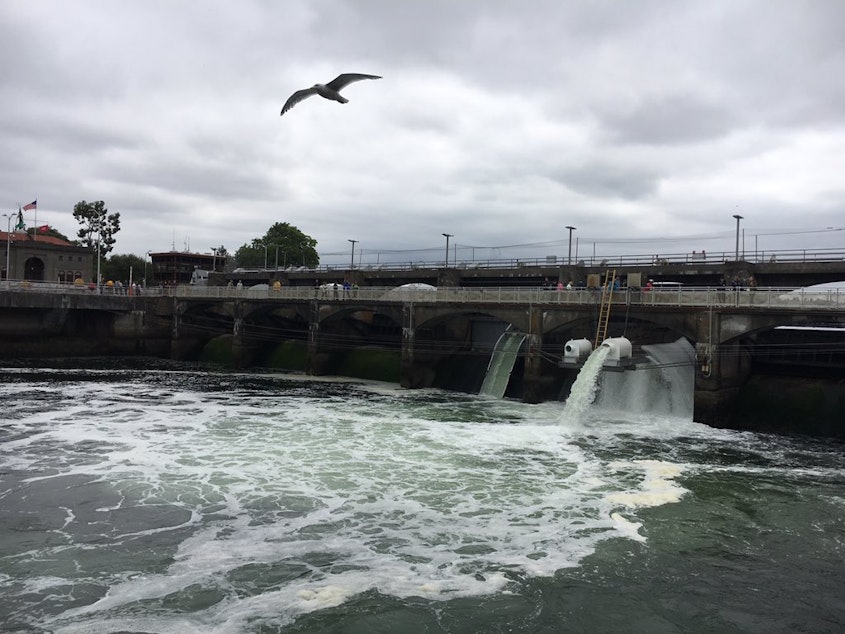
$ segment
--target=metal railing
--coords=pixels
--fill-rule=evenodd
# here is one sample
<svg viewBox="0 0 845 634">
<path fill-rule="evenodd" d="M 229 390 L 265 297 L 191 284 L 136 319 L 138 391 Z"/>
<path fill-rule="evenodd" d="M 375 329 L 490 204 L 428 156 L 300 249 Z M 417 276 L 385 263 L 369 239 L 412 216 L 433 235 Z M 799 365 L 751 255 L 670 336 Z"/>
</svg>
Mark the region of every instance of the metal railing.
<svg viewBox="0 0 845 634">
<path fill-rule="evenodd" d="M 337 289 L 324 287 L 314 288 L 291 286 L 278 289 L 223 287 L 201 287 L 179 286 L 163 290 L 166 295 L 182 298 L 278 300 L 310 300 L 369 303 L 474 303 L 571 306 L 598 305 L 601 300 L 601 289 L 548 290 L 534 287 L 469 287 L 422 289 L 410 289 L 387 287 L 365 287 L 345 289 L 339 285 Z M 681 287 L 669 289 L 624 289 L 613 292 L 612 305 L 641 305 L 687 307 L 741 307 L 801 309 L 813 308 L 845 312 L 845 287 L 814 290 L 770 287 L 760 288 L 729 289 L 713 287 Z"/>
<path fill-rule="evenodd" d="M 496 304 L 596 306 L 601 302 L 601 289 L 549 290 L 537 287 L 447 287 L 424 289 L 371 286 L 345 289 L 341 286 L 324 285 L 319 287 L 283 286 L 277 289 L 262 284 L 257 287 L 180 285 L 171 287 L 127 288 L 100 288 L 98 294 L 110 297 L 172 297 L 181 299 L 302 301 L 315 299 L 328 302 L 389 303 L 457 303 Z M 634 305 L 674 307 L 734 307 L 845 311 L 845 286 L 833 288 L 785 288 L 767 287 L 749 288 L 689 287 L 642 289 L 624 288 L 613 292 L 612 305 Z M 4 281 L 0 285 L 0 295 L 4 292 L 95 295 L 98 289 L 70 284 Z"/>
<path fill-rule="evenodd" d="M 448 265 L 443 261 L 421 261 L 409 260 L 379 263 L 356 263 L 355 269 L 363 272 L 417 270 L 435 270 L 450 268 L 463 270 L 478 269 L 514 269 L 530 267 L 558 267 L 567 265 L 567 256 L 546 256 L 537 258 L 506 258 L 450 261 Z M 608 255 L 573 256 L 572 265 L 591 267 L 638 267 L 672 265 L 718 265 L 737 261 L 735 251 L 709 252 L 707 251 L 657 254 Z M 740 261 L 757 264 L 771 263 L 832 262 L 845 262 L 845 249 L 837 248 L 799 249 L 746 252 L 740 254 Z M 278 272 L 293 273 L 348 271 L 350 266 L 341 263 L 321 265 L 317 267 L 290 267 L 274 269 L 234 269 L 234 273 Z"/>
</svg>

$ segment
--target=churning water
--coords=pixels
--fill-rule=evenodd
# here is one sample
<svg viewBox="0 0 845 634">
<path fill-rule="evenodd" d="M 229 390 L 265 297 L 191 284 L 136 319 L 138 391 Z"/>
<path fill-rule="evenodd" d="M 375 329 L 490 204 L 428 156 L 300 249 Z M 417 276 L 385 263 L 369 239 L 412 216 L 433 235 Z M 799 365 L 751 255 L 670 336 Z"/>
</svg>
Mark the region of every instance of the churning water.
<svg viewBox="0 0 845 634">
<path fill-rule="evenodd" d="M 704 632 L 833 632 L 845 625 L 845 462 L 841 446 L 821 441 L 715 430 L 666 413 L 611 416 L 586 404 L 579 415 L 564 417 L 562 403 L 533 405 L 437 391 L 404 391 L 389 385 L 268 375 L 229 375 L 183 370 L 4 369 L 0 389 L 4 412 L 0 429 L 0 620 L 5 631 L 70 633 L 75 632 L 559 632 L 563 631 Z"/>
</svg>

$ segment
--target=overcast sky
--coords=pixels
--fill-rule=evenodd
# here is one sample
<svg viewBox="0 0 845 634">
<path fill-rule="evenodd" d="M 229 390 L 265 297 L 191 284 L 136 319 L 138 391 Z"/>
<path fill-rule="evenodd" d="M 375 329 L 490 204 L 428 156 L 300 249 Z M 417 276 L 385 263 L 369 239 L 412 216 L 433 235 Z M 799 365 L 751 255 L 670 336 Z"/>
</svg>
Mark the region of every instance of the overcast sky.
<svg viewBox="0 0 845 634">
<path fill-rule="evenodd" d="M 435 260 L 450 233 L 459 259 L 567 255 L 568 225 L 573 226 L 573 254 L 734 252 L 738 213 L 745 251 L 845 246 L 845 3 L 840 0 L 609 1 L 525 0 L 265 0 L 3 0 L 0 4 L 0 202 L 5 214 L 37 198 L 39 211 L 26 217 L 75 237 L 74 203 L 100 200 L 123 221 L 113 253 L 182 250 L 207 253 L 221 244 L 232 252 L 279 222 L 288 222 L 317 240 L 323 263 L 344 261 L 356 239 L 356 263 L 390 260 L 389 251 L 420 249 L 401 258 Z M 345 105 L 312 96 L 281 117 L 280 108 L 290 93 L 345 72 L 381 75 L 383 80 L 358 82 L 344 88 Z"/>
</svg>

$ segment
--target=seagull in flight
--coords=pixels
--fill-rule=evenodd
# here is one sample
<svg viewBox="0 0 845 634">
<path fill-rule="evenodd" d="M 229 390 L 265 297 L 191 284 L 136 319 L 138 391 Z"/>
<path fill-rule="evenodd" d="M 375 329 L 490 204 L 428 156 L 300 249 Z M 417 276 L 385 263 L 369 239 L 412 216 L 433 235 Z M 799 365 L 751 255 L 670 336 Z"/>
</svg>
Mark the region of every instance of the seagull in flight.
<svg viewBox="0 0 845 634">
<path fill-rule="evenodd" d="M 340 75 L 326 84 L 315 84 L 310 88 L 297 91 L 292 94 L 285 103 L 279 115 L 283 115 L 301 101 L 313 95 L 319 95 L 327 99 L 333 100 L 343 104 L 349 101 L 341 95 L 339 91 L 351 83 L 354 82 L 367 79 L 381 79 L 381 77 L 373 75 L 353 73 L 346 73 Z"/>
</svg>

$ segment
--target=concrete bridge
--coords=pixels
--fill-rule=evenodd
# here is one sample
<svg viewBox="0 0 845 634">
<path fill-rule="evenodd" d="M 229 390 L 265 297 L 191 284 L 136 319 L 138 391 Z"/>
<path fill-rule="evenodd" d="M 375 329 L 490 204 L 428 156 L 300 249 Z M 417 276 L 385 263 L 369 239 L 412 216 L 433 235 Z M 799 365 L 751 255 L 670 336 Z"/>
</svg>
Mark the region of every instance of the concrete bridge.
<svg viewBox="0 0 845 634">
<path fill-rule="evenodd" d="M 210 283 L 225 286 L 229 281 L 246 285 L 279 281 L 285 286 L 303 286 L 342 281 L 357 282 L 359 286 L 392 287 L 409 283 L 425 283 L 439 287 L 480 287 L 539 286 L 571 281 L 588 287 L 591 276 L 600 277 L 611 269 L 629 286 L 644 286 L 647 280 L 680 282 L 687 286 L 718 286 L 723 279 L 729 284 L 734 278 L 747 282 L 753 275 L 759 287 L 803 287 L 821 283 L 845 280 L 845 249 L 819 249 L 770 252 L 746 259 L 735 260 L 725 254 L 674 254 L 643 256 L 610 256 L 602 258 L 572 259 L 568 261 L 554 257 L 543 260 L 496 260 L 460 262 L 447 266 L 442 263 L 369 264 L 353 268 L 332 266 L 310 269 L 303 267 L 247 270 L 241 269 L 226 273 L 212 273 Z"/>
<path fill-rule="evenodd" d="M 162 294 L 100 295 L 89 291 L 20 289 L 0 291 L 0 343 L 7 353 L 21 353 L 21 341 L 56 349 L 52 342 L 76 332 L 78 339 L 119 354 L 154 354 L 180 359 L 196 358 L 199 350 L 215 337 L 230 337 L 234 364 L 245 368 L 260 360 L 267 347 L 282 340 L 299 341 L 305 348 L 305 371 L 314 375 L 334 373 L 336 356 L 352 348 L 375 347 L 394 351 L 399 357 L 399 381 L 405 387 L 414 388 L 434 386 L 444 364 L 454 364 L 469 355 L 488 359 L 493 341 L 506 326 L 525 333 L 527 342 L 514 378 L 521 385 L 520 396 L 526 403 L 552 399 L 575 370 L 561 366 L 564 343 L 570 339 L 595 339 L 602 292 L 588 289 L 556 291 L 518 287 L 442 288 L 431 290 L 397 289 L 366 287 L 350 291 L 330 288 L 285 287 L 267 290 L 189 286 L 173 288 Z M 636 346 L 685 338 L 696 347 L 694 411 L 696 421 L 713 424 L 728 417 L 735 395 L 748 376 L 757 335 L 781 327 L 845 327 L 845 288 L 816 291 L 768 288 L 741 290 L 681 288 L 615 291 L 604 297 L 610 307 L 606 336 L 627 336 Z M 840 353 L 836 362 L 845 365 Z"/>
</svg>

